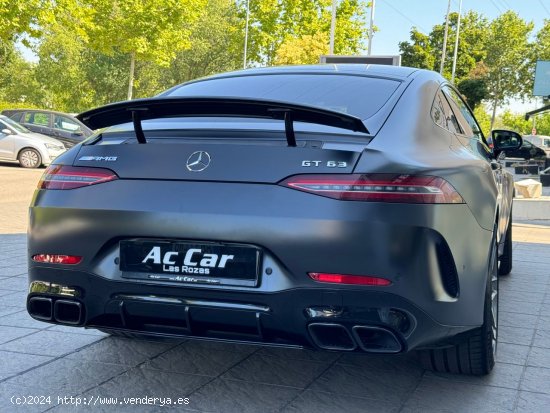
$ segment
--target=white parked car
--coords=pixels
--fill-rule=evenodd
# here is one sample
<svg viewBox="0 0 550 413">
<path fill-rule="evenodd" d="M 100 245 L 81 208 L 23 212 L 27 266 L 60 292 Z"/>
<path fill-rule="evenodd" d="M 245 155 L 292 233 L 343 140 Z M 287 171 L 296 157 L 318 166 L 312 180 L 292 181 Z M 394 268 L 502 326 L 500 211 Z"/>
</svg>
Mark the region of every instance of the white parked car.
<svg viewBox="0 0 550 413">
<path fill-rule="evenodd" d="M 61 141 L 38 133 L 32 132 L 18 123 L 5 116 L 0 115 L 0 159 L 5 160 L 18 161 L 22 167 L 29 168 L 37 168 L 43 165 L 48 165 L 58 156 L 67 150 Z"/>
</svg>

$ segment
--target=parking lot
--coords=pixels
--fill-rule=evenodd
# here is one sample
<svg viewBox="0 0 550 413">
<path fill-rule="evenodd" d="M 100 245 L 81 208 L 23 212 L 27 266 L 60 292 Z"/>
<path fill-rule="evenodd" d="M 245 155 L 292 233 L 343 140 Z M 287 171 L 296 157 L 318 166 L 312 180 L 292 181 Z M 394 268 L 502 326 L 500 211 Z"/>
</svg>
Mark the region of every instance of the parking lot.
<svg viewBox="0 0 550 413">
<path fill-rule="evenodd" d="M 446 412 L 547 412 L 550 401 L 550 227 L 522 223 L 514 226 L 514 268 L 512 274 L 501 279 L 499 347 L 496 366 L 491 375 L 483 378 L 437 374 L 423 370 L 413 354 L 391 357 L 281 349 L 190 340 L 176 341 L 139 341 L 110 337 L 98 331 L 56 326 L 35 321 L 25 311 L 26 283 L 26 234 L 27 207 L 42 170 L 25 170 L 14 165 L 0 162 L 0 412 L 22 412 L 121 411 L 148 412 L 184 410 L 207 412 Z M 141 403 L 157 398 L 155 405 L 131 404 L 129 398 L 139 398 Z M 35 404 L 16 404 L 31 401 Z"/>
</svg>

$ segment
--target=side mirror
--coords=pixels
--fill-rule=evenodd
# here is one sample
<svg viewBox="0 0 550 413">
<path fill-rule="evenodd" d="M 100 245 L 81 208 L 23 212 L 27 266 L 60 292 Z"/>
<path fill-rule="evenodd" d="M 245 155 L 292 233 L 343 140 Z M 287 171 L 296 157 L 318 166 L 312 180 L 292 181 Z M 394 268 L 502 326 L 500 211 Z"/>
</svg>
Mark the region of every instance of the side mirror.
<svg viewBox="0 0 550 413">
<path fill-rule="evenodd" d="M 6 128 L 5 128 L 1 130 L 1 133 L 7 135 L 13 134 L 12 133 L 12 131 L 10 129 Z"/>
<path fill-rule="evenodd" d="M 519 149 L 523 145 L 523 140 L 520 134 L 516 132 L 507 130 L 493 130 L 491 133 L 493 148 L 493 152 L 496 158 L 503 152 L 508 150 L 511 151 Z"/>
</svg>

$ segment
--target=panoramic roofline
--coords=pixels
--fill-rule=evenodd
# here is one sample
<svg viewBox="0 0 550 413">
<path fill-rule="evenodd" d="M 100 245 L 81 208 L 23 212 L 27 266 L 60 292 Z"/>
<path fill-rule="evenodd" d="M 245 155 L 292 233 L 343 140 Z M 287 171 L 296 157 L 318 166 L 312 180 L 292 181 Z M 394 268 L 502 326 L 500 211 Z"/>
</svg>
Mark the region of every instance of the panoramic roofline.
<svg viewBox="0 0 550 413">
<path fill-rule="evenodd" d="M 376 78 L 383 78 L 398 81 L 404 81 L 419 72 L 431 72 L 426 70 L 408 67 L 398 66 L 367 64 L 327 64 L 305 65 L 275 66 L 255 68 L 250 68 L 217 74 L 196 79 L 176 85 L 156 96 L 165 96 L 171 93 L 175 90 L 183 86 L 210 80 L 253 76 L 272 75 L 276 74 L 311 75 L 327 75 L 334 74 L 354 76 L 360 76 Z"/>
</svg>

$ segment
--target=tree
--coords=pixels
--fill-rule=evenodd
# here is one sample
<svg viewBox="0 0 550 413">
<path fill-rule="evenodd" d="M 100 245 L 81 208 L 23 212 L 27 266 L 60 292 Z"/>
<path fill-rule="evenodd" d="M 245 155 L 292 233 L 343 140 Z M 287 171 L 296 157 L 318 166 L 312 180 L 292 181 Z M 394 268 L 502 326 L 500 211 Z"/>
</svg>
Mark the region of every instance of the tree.
<svg viewBox="0 0 550 413">
<path fill-rule="evenodd" d="M 435 66 L 435 53 L 431 41 L 430 36 L 424 34 L 413 27 L 410 33 L 410 42 L 404 41 L 399 43 L 399 49 L 401 53 L 403 65 L 413 67 L 431 70 L 434 70 Z"/>
<path fill-rule="evenodd" d="M 473 11 L 469 11 L 462 16 L 459 38 L 459 48 L 457 56 L 456 73 L 457 82 L 469 76 L 470 72 L 485 58 L 486 52 L 488 20 L 481 15 Z M 402 65 L 439 71 L 440 67 L 445 23 L 434 25 L 428 36 L 414 27 L 412 28 L 409 41 L 400 42 L 399 46 L 402 56 Z M 458 13 L 451 13 L 449 19 L 449 30 L 447 46 L 447 56 L 453 56 L 458 20 Z M 452 70 L 452 58 L 446 58 L 443 75 L 450 79 Z"/>
<path fill-rule="evenodd" d="M 242 68 L 243 62 L 242 50 L 243 44 L 244 23 L 240 17 L 237 5 L 233 0 L 209 0 L 206 7 L 193 27 L 190 36 L 192 47 L 178 52 L 168 69 L 160 73 L 163 85 L 172 85 L 213 74 Z"/>
<path fill-rule="evenodd" d="M 484 79 L 465 79 L 460 82 L 457 87 L 461 94 L 465 96 L 467 102 L 472 109 L 475 109 L 487 96 L 487 87 L 486 83 Z"/>
<path fill-rule="evenodd" d="M 484 105 L 478 105 L 474 110 L 474 115 L 484 135 L 484 136 L 488 137 L 490 134 L 491 130 L 490 121 L 490 117 L 485 108 Z"/>
<path fill-rule="evenodd" d="M 250 2 L 249 53 L 249 61 L 259 64 L 272 65 L 275 61 L 279 47 L 288 39 L 299 39 L 305 36 L 312 36 L 322 33 L 326 35 L 326 41 L 328 45 L 330 27 L 332 0 L 256 0 Z M 341 0 L 337 7 L 337 19 L 334 50 L 336 54 L 356 54 L 365 48 L 364 41 L 367 37 L 366 29 L 364 24 L 366 4 L 360 0 Z M 245 10 L 241 7 L 241 16 Z"/>
<path fill-rule="evenodd" d="M 133 93 L 136 61 L 151 62 L 163 67 L 168 67 L 179 51 L 190 47 L 190 29 L 199 16 L 207 0 L 87 0 L 93 9 L 93 22 L 89 31 L 89 43 L 92 49 L 109 56 L 119 53 L 129 55 L 129 77 L 127 98 L 131 100 Z"/>
<path fill-rule="evenodd" d="M 43 0 L 0 0 L 0 43 L 7 43 L 13 41 L 17 36 L 27 32 L 31 32 L 37 35 L 38 33 L 33 25 L 37 20 L 38 11 L 43 7 Z"/>
<path fill-rule="evenodd" d="M 528 40 L 534 25 L 523 20 L 514 11 L 508 11 L 497 18 L 490 23 L 487 39 L 487 54 L 484 61 L 488 69 L 485 79 L 487 84 L 488 94 L 492 106 L 491 129 L 495 121 L 498 104 L 505 103 L 512 97 L 525 97 L 530 91 L 532 75 L 530 64 L 531 60 L 529 52 L 530 45 Z"/>
<path fill-rule="evenodd" d="M 4 64 L 0 66 L 0 101 L 4 101 L 22 104 L 28 106 L 30 102 L 37 101 L 36 97 L 40 94 L 40 86 L 34 77 L 34 65 L 24 60 L 20 53 L 13 45 L 8 43 L 3 49 L 3 54 Z"/>
<path fill-rule="evenodd" d="M 274 63 L 278 65 L 309 64 L 317 64 L 320 60 L 320 56 L 329 52 L 329 46 L 327 40 L 327 36 L 323 33 L 319 33 L 312 35 L 307 35 L 297 38 L 286 38 L 277 51 Z"/>
</svg>

